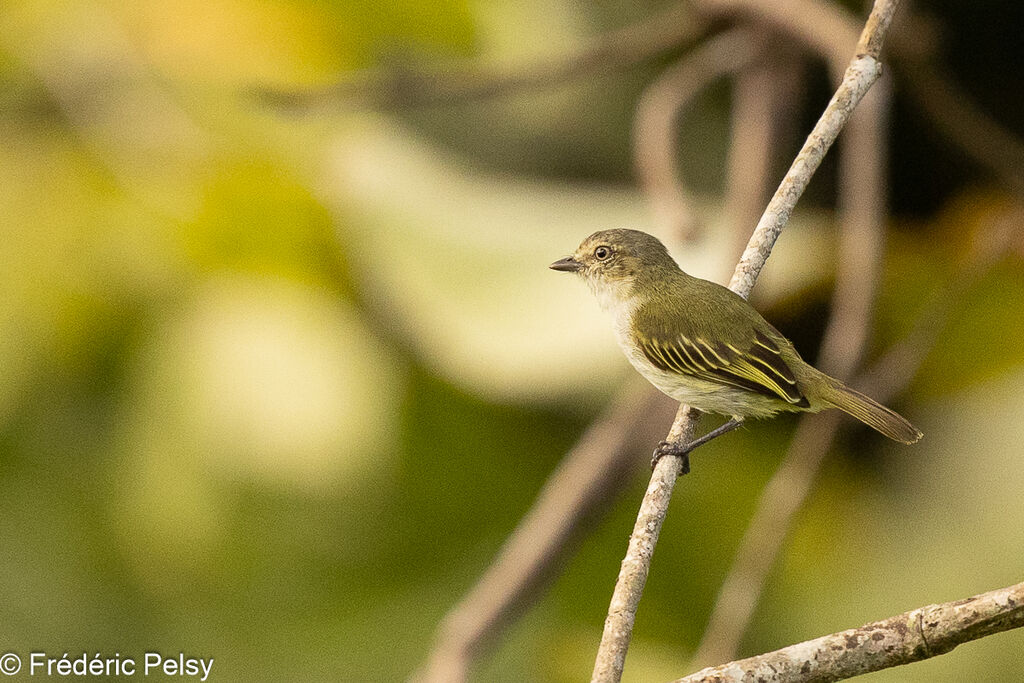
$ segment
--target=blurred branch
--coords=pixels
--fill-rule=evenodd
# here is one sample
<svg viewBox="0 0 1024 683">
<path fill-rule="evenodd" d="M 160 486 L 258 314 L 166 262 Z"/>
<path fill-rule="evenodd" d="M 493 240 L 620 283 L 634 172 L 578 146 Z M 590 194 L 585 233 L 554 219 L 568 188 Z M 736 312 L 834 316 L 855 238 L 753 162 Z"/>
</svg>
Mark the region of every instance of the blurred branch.
<svg viewBox="0 0 1024 683">
<path fill-rule="evenodd" d="M 696 9 L 709 19 L 726 18 L 763 23 L 783 33 L 794 37 L 814 52 L 825 58 L 833 74 L 837 79 L 842 78 L 849 60 L 849 46 L 854 44 L 858 35 L 858 21 L 850 13 L 839 11 L 832 5 L 812 0 L 690 0 Z M 878 59 L 877 45 L 863 38 L 873 30 L 871 26 L 865 26 L 856 54 L 869 54 Z"/>
<path fill-rule="evenodd" d="M 934 34 L 919 15 L 907 14 L 890 40 L 893 61 L 907 76 L 899 81 L 921 110 L 934 124 L 939 132 L 977 163 L 988 169 L 1013 192 L 1024 193 L 1024 142 L 981 110 L 967 93 L 944 75 L 934 64 Z M 837 76 L 845 66 L 846 54 L 842 46 L 850 43 L 857 30 L 856 20 L 838 5 L 810 0 L 692 0 L 692 5 L 709 19 L 726 18 L 769 23 L 780 31 L 793 36 L 827 60 L 832 70 Z"/>
<path fill-rule="evenodd" d="M 887 131 L 891 97 L 888 79 L 883 78 L 861 104 L 857 114 L 848 124 L 840 153 L 838 197 L 840 223 L 836 283 L 832 304 L 832 314 L 825 332 L 818 363 L 829 374 L 843 378 L 849 377 L 859 365 L 871 334 L 874 303 L 881 275 L 885 249 L 885 219 L 888 196 L 887 189 Z"/>
<path fill-rule="evenodd" d="M 525 90 L 545 88 L 612 69 L 627 69 L 694 41 L 709 30 L 711 20 L 722 17 L 767 22 L 800 39 L 806 45 L 825 57 L 838 78 L 846 66 L 846 52 L 834 49 L 857 31 L 856 21 L 824 3 L 801 0 L 689 0 L 639 23 L 594 38 L 578 51 L 554 59 L 523 66 L 502 67 L 474 65 L 438 70 L 413 70 L 394 67 L 368 70 L 325 88 L 295 91 L 266 88 L 253 89 L 258 98 L 270 105 L 290 110 L 337 105 L 350 109 L 398 109 L 491 98 Z M 992 171 L 1011 191 L 1024 195 L 1024 142 L 981 110 L 968 95 L 933 66 L 930 54 L 920 48 L 918 30 L 895 34 L 891 41 L 897 65 L 909 75 L 901 83 L 938 130 L 973 160 Z M 675 214 L 684 225 L 693 225 L 692 212 L 685 207 L 673 209 L 669 198 L 663 211 L 670 221 Z"/>
<path fill-rule="evenodd" d="M 434 647 L 424 666 L 413 678 L 421 682 L 454 683 L 467 680 L 471 665 L 509 622 L 535 600 L 542 586 L 570 552 L 574 541 L 592 519 L 608 505 L 630 481 L 636 462 L 634 444 L 652 442 L 660 423 L 668 417 L 673 402 L 637 377 L 628 384 L 605 413 L 592 424 L 550 477 L 533 505 L 474 587 L 448 614 L 438 629 Z"/>
<path fill-rule="evenodd" d="M 694 655 L 695 666 L 729 660 L 734 657 L 759 600 L 767 576 L 787 535 L 794 517 L 809 493 L 816 475 L 842 420 L 841 414 L 833 411 L 802 417 L 784 458 L 764 489 L 717 597 L 704 636 Z"/>
<path fill-rule="evenodd" d="M 772 652 L 706 669 L 680 679 L 673 683 L 725 683 L 757 680 L 766 683 L 822 683 L 844 679 L 945 654 L 960 644 L 1001 632 L 1024 626 L 1024 582 L 962 600 L 925 606 L 890 618 L 794 645 Z"/>
<path fill-rule="evenodd" d="M 763 45 L 757 34 L 745 28 L 734 28 L 710 39 L 681 58 L 661 74 L 644 92 L 637 105 L 633 127 L 634 162 L 641 188 L 652 205 L 655 224 L 663 235 L 685 240 L 693 238 L 698 228 L 698 219 L 693 208 L 694 204 L 677 167 L 676 131 L 680 114 L 697 95 L 718 79 L 743 69 L 763 56 Z"/>
<path fill-rule="evenodd" d="M 577 50 L 557 58 L 527 65 L 501 66 L 473 65 L 442 69 L 421 70 L 392 68 L 370 69 L 328 87 L 298 91 L 288 91 L 265 88 L 256 90 L 255 94 L 269 104 L 284 108 L 310 108 L 316 106 L 339 105 L 347 109 L 401 109 L 462 101 L 481 100 L 525 90 L 545 88 L 582 77 L 630 68 L 696 40 L 708 30 L 710 23 L 698 16 L 683 2 L 635 24 L 611 31 L 590 40 Z"/>
<path fill-rule="evenodd" d="M 882 74 L 878 59 L 882 41 L 898 5 L 898 0 L 876 0 L 851 62 L 839 87 L 768 205 L 752 236 L 730 283 L 730 289 L 744 297 L 748 296 L 780 233 L 827 151 L 868 89 Z M 683 460 L 681 456 L 667 455 L 658 461 L 643 501 L 615 587 L 595 664 L 592 680 L 619 682 L 623 670 L 637 608 L 649 571 L 651 558 Z M 682 404 L 668 436 L 669 442 L 678 443 L 685 437 L 692 437 L 696 424 L 695 411 Z"/>
<path fill-rule="evenodd" d="M 742 250 L 748 238 L 751 224 L 755 224 L 768 197 L 774 154 L 795 123 L 795 104 L 800 87 L 801 69 L 798 56 L 778 36 L 759 25 L 763 42 L 773 46 L 772 50 L 763 54 L 763 59 L 739 71 L 734 78 L 731 112 L 731 124 L 724 212 L 727 231 L 743 241 L 736 248 Z"/>
</svg>

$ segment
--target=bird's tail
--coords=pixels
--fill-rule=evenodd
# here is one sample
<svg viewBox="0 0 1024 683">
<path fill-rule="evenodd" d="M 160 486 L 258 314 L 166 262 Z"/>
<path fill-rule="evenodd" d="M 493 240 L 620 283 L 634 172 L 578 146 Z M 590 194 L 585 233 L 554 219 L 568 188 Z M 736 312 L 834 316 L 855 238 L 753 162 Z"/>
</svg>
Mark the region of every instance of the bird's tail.
<svg viewBox="0 0 1024 683">
<path fill-rule="evenodd" d="M 827 403 L 847 413 L 891 439 L 906 444 L 916 443 L 923 435 L 909 421 L 894 411 L 833 379 L 823 398 Z"/>
</svg>

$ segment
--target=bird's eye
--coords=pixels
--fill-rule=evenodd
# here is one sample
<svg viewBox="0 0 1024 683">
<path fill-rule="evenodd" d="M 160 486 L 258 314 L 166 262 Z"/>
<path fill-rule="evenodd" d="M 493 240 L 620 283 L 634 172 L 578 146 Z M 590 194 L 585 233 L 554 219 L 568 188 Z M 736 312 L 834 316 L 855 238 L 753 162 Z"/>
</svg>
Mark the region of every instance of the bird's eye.
<svg viewBox="0 0 1024 683">
<path fill-rule="evenodd" d="M 595 249 L 594 254 L 595 258 L 599 260 L 604 260 L 608 258 L 610 254 L 609 248 L 605 246 L 600 246 Z"/>
</svg>

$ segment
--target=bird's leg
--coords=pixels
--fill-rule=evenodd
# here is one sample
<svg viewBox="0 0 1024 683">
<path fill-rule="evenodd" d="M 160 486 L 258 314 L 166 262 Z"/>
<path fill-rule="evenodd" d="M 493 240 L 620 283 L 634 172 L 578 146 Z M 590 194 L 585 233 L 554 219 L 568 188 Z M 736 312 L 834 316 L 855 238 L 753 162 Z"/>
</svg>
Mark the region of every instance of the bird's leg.
<svg viewBox="0 0 1024 683">
<path fill-rule="evenodd" d="M 652 464 L 652 470 L 660 458 L 666 455 L 677 455 L 683 459 L 681 474 L 686 474 L 690 472 L 689 461 L 689 453 L 719 436 L 733 430 L 742 424 L 742 418 L 733 417 L 724 424 L 702 436 L 684 444 L 673 443 L 666 441 L 661 441 L 653 453 Z"/>
</svg>

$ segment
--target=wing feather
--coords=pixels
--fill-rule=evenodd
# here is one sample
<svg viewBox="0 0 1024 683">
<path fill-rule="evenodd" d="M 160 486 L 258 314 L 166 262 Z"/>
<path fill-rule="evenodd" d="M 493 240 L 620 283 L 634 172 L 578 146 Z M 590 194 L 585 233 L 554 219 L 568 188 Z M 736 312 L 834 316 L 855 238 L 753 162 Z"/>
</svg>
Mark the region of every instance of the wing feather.
<svg viewBox="0 0 1024 683">
<path fill-rule="evenodd" d="M 664 369 L 686 373 L 686 369 L 673 362 L 663 349 L 661 344 L 658 340 L 653 340 L 643 348 L 647 358 Z"/>
<path fill-rule="evenodd" d="M 691 365 L 689 361 L 681 351 L 677 348 L 669 346 L 666 350 L 670 355 L 681 372 L 688 372 L 690 373 L 697 372 L 697 369 Z"/>
<path fill-rule="evenodd" d="M 733 344 L 717 343 L 701 338 L 692 340 L 682 334 L 673 339 L 638 339 L 643 354 L 656 366 L 666 371 L 681 373 L 708 381 L 720 383 L 779 398 L 795 405 L 807 407 L 808 401 L 799 390 L 793 370 L 785 362 L 778 344 L 758 331 L 748 349 L 743 349 Z"/>
<path fill-rule="evenodd" d="M 680 350 L 686 355 L 689 360 L 691 365 L 695 368 L 697 372 L 706 372 L 709 370 L 697 360 L 697 355 L 690 347 L 687 337 L 683 337 L 678 341 L 682 342 L 679 345 Z"/>
</svg>

